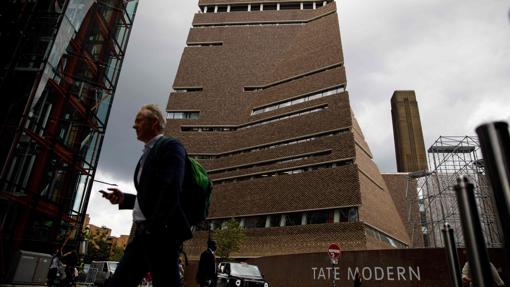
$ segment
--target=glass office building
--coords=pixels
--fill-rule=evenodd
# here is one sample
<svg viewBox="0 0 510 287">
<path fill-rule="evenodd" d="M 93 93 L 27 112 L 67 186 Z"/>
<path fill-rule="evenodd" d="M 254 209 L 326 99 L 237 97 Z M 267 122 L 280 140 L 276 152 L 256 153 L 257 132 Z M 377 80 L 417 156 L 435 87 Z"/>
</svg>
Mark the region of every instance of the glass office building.
<svg viewBox="0 0 510 287">
<path fill-rule="evenodd" d="M 20 250 L 49 253 L 66 241 L 68 246 L 75 245 L 84 218 L 111 106 L 138 2 L 137 0 L 17 0 L 1 2 L 0 31 L 1 52 L 0 57 L 0 92 L 2 100 L 0 107 L 0 265 L 1 282 L 8 281 L 12 262 Z"/>
</svg>

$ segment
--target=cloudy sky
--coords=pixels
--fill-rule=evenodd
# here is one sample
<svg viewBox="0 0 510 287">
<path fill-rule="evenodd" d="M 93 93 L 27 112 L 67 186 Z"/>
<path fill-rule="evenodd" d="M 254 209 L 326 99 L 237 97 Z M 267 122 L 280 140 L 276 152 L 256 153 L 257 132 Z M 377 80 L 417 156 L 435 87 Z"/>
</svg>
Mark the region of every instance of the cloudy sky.
<svg viewBox="0 0 510 287">
<path fill-rule="evenodd" d="M 416 91 L 421 115 L 426 147 L 430 146 L 440 135 L 474 135 L 474 128 L 484 121 L 497 120 L 510 121 L 510 27 L 509 16 L 510 0 L 384 0 L 344 0 L 337 2 L 340 26 L 351 104 L 381 171 L 393 173 L 396 169 L 391 121 L 390 99 L 394 90 L 412 89 Z M 139 6 L 116 94 L 100 159 L 96 179 L 118 184 L 123 191 L 135 193 L 132 181 L 133 172 L 143 147 L 136 139 L 131 126 L 138 107 L 146 103 L 155 103 L 165 108 L 194 13 L 198 10 L 197 0 L 176 1 L 162 0 L 141 0 Z M 119 211 L 101 198 L 96 191 L 107 186 L 95 183 L 88 210 L 93 225 L 105 225 L 113 229 L 113 235 L 128 234 L 131 223 L 131 211 Z"/>
</svg>

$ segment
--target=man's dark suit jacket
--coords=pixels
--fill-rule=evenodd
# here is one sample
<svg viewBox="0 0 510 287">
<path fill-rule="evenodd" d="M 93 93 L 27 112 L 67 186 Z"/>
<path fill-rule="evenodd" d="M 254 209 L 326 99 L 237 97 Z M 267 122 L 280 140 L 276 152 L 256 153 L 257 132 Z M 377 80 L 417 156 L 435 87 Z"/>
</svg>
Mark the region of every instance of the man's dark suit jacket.
<svg viewBox="0 0 510 287">
<path fill-rule="evenodd" d="M 177 140 L 171 137 L 162 136 L 156 142 L 149 152 L 144 162 L 142 173 L 140 177 L 140 182 L 136 181 L 140 163 L 136 167 L 134 179 L 137 195 L 129 194 L 125 194 L 124 203 L 118 208 L 123 209 L 133 209 L 135 202 L 137 196 L 138 198 L 138 203 L 142 212 L 146 219 L 145 224 L 148 232 L 155 234 L 166 236 L 170 239 L 182 240 L 186 240 L 192 237 L 190 226 L 179 203 L 184 179 L 186 162 L 186 152 L 182 144 Z"/>
<path fill-rule="evenodd" d="M 197 282 L 203 286 L 207 286 L 203 283 L 211 279 L 211 286 L 216 286 L 216 277 L 217 279 L 216 270 L 216 265 L 215 256 L 210 249 L 208 249 L 201 253 L 197 274 L 196 277 Z"/>
</svg>

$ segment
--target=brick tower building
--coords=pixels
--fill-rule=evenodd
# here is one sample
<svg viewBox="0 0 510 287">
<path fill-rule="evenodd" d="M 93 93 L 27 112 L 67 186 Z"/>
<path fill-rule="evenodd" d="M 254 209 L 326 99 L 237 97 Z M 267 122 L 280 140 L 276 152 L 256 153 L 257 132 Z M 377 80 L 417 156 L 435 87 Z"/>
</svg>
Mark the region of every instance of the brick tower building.
<svg viewBox="0 0 510 287">
<path fill-rule="evenodd" d="M 393 128 L 395 144 L 395 150 L 397 162 L 397 168 L 399 172 L 411 172 L 428 170 L 427 161 L 419 111 L 415 93 L 413 90 L 407 91 L 395 91 L 391 99 L 392 114 Z"/>
<path fill-rule="evenodd" d="M 339 30 L 337 7 L 335 1 L 286 1 L 274 2 L 251 0 L 199 0 L 200 11 L 195 15 L 167 106 L 168 120 L 167 133 L 183 141 L 190 155 L 199 159 L 209 171 L 215 185 L 209 219 L 213 229 L 220 228 L 225 219 L 236 218 L 246 229 L 247 236 L 236 256 L 244 257 L 324 251 L 329 243 L 336 242 L 345 250 L 404 247 L 409 244 L 409 237 L 350 107 Z M 198 256 L 205 246 L 207 231 L 198 231 L 186 247 L 192 258 Z"/>
</svg>

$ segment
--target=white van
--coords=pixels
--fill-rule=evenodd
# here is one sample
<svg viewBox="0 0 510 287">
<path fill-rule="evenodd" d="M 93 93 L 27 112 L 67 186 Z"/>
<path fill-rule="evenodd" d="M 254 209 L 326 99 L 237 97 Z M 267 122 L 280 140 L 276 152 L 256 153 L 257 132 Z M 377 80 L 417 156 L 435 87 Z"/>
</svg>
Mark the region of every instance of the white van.
<svg viewBox="0 0 510 287">
<path fill-rule="evenodd" d="M 117 267 L 118 262 L 114 261 L 93 261 L 90 266 L 87 278 L 92 278 L 95 285 L 101 286 L 105 286 L 108 281 L 114 273 Z"/>
</svg>

